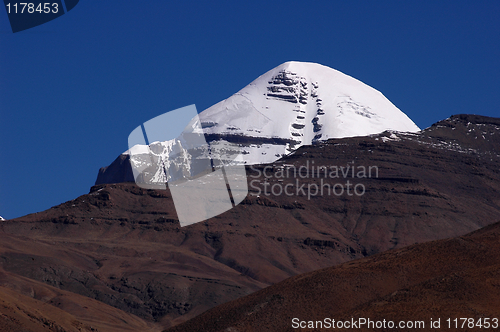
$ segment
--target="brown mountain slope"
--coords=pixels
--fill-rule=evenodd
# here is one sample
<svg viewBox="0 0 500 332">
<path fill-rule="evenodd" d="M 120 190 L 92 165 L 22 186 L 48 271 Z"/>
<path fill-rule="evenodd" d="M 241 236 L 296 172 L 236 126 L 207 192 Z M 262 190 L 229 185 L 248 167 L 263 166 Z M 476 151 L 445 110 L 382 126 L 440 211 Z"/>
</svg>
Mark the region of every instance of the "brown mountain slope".
<svg viewBox="0 0 500 332">
<path fill-rule="evenodd" d="M 500 119 L 463 115 L 444 120 L 419 134 L 385 133 L 373 136 L 332 140 L 318 145 L 304 147 L 273 165 L 264 165 L 248 168 L 251 194 L 235 208 L 207 221 L 180 228 L 170 192 L 141 189 L 131 183 L 95 185 L 88 194 L 45 211 L 0 223 L 0 272 L 7 272 L 0 286 L 15 289 L 19 277 L 31 279 L 66 292 L 93 299 L 165 328 L 194 317 L 210 308 L 246 295 L 295 275 L 331 266 L 387 250 L 426 241 L 466 234 L 500 218 Z M 378 178 L 326 178 L 329 185 L 352 183 L 365 186 L 365 195 L 308 195 L 296 190 L 296 181 L 302 186 L 321 186 L 321 178 L 312 175 L 321 165 L 329 167 L 377 166 Z M 277 186 L 293 185 L 294 195 L 266 195 L 261 189 Z M 276 171 L 289 169 L 301 172 L 283 179 L 276 176 Z M 80 314 L 69 307 L 61 308 L 78 318 Z M 264 170 L 272 176 L 264 180 Z"/>
<path fill-rule="evenodd" d="M 135 316 L 92 299 L 52 287 L 40 282 L 7 273 L 0 273 L 0 280 L 0 331 L 22 332 L 61 331 L 107 331 L 111 332 L 126 331 L 159 331 L 153 325 Z"/>
<path fill-rule="evenodd" d="M 431 330 L 430 325 L 431 318 L 435 321 L 441 318 L 441 327 L 446 329 L 446 319 L 466 317 L 475 320 L 489 318 L 491 323 L 500 318 L 500 222 L 462 237 L 424 243 L 390 251 L 317 271 L 293 277 L 245 297 L 214 308 L 191 320 L 168 330 L 170 332 L 193 331 L 293 331 L 292 319 L 297 318 L 296 325 L 301 321 L 314 321 L 315 328 L 301 330 L 321 330 L 321 325 L 316 325 L 315 321 L 322 321 L 326 318 L 344 321 L 359 321 L 359 317 L 375 321 L 394 321 L 396 325 L 401 321 L 424 321 L 426 330 Z M 363 324 L 362 330 L 375 330 Z M 398 328 L 404 331 L 413 329 Z"/>
</svg>

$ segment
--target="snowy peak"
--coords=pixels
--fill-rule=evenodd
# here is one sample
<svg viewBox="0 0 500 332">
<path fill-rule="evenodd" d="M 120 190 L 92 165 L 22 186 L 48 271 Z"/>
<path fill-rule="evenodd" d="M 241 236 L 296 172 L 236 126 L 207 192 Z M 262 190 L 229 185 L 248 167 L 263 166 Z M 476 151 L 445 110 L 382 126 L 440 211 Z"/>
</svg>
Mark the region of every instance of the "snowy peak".
<svg viewBox="0 0 500 332">
<path fill-rule="evenodd" d="M 414 132 L 420 130 L 405 114 L 398 109 L 378 91 L 355 79 L 331 68 L 313 63 L 287 62 L 269 71 L 229 98 L 213 106 L 201 113 L 200 117 L 205 133 L 232 134 L 241 134 L 251 136 L 288 138 L 306 145 L 316 140 L 354 136 L 362 136 L 381 132 L 385 130 L 408 131 Z"/>
<path fill-rule="evenodd" d="M 155 142 L 148 145 L 137 145 L 131 148 L 115 161 L 110 168 L 102 168 L 97 182 L 102 183 L 117 178 L 130 179 L 132 175 L 129 169 L 123 169 L 129 162 L 134 167 L 146 170 L 141 175 L 145 182 L 158 183 L 196 175 L 201 168 L 196 164 L 205 165 L 215 148 L 225 152 L 227 146 L 236 147 L 238 153 L 231 152 L 231 164 L 260 164 L 273 162 L 302 146 L 330 139 L 378 134 L 387 130 L 403 132 L 415 132 L 420 130 L 410 119 L 378 91 L 359 81 L 334 69 L 318 64 L 291 61 L 284 63 L 262 75 L 233 95 L 205 110 L 193 118 L 179 137 L 167 142 Z M 204 137 L 211 147 L 204 144 L 191 148 L 185 144 L 192 137 Z"/>
<path fill-rule="evenodd" d="M 246 161 L 250 163 L 274 161 L 270 156 L 280 156 L 288 153 L 300 146 L 331 138 L 337 138 L 368 135 L 382 132 L 386 130 L 415 132 L 420 130 L 410 119 L 378 91 L 359 81 L 334 69 L 314 63 L 287 62 L 269 71 L 229 98 L 200 113 L 201 125 L 206 135 L 225 135 L 229 137 L 240 136 L 261 138 L 263 144 L 258 147 L 262 149 L 260 158 L 251 158 L 252 152 L 256 146 L 248 145 Z M 275 144 L 267 153 L 266 139 L 277 139 L 284 140 L 279 149 Z M 262 152 L 269 156 L 262 158 Z"/>
</svg>

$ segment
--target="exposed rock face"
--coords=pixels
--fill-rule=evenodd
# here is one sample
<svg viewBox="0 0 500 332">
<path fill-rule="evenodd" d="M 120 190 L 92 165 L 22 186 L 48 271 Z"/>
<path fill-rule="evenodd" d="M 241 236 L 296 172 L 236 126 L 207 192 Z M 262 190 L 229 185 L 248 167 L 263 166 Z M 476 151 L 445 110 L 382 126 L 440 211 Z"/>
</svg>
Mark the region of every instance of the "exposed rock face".
<svg viewBox="0 0 500 332">
<path fill-rule="evenodd" d="M 117 157 L 113 163 L 106 167 L 102 167 L 99 171 L 97 179 L 95 184 L 109 183 L 134 182 L 134 178 L 132 170 L 130 163 L 130 156 L 128 155 L 122 154 Z"/>
<path fill-rule="evenodd" d="M 92 187 L 90 193 L 42 212 L 0 222 L 0 285 L 42 302 L 48 302 L 82 321 L 84 314 L 75 303 L 85 297 L 103 305 L 103 320 L 113 317 L 113 309 L 140 320 L 116 323 L 118 327 L 140 325 L 165 328 L 191 318 L 214 306 L 236 299 L 295 275 L 336 265 L 384 251 L 418 243 L 466 234 L 500 219 L 500 128 L 499 119 L 458 114 L 418 133 L 387 132 L 370 136 L 329 140 L 300 148 L 294 153 L 272 164 L 247 167 L 250 193 L 240 205 L 208 221 L 180 228 L 169 190 L 151 190 L 139 188 L 133 183 L 103 184 Z M 314 186 L 321 188 L 323 184 L 342 185 L 345 190 L 342 195 L 314 193 Z M 351 183 L 351 194 L 357 184 L 363 195 L 348 195 L 346 181 Z M 293 195 L 275 193 L 286 187 Z M 337 167 L 338 177 L 331 177 L 332 168 Z M 365 167 L 366 177 L 357 175 Z M 65 301 L 58 301 L 64 294 Z"/>
</svg>

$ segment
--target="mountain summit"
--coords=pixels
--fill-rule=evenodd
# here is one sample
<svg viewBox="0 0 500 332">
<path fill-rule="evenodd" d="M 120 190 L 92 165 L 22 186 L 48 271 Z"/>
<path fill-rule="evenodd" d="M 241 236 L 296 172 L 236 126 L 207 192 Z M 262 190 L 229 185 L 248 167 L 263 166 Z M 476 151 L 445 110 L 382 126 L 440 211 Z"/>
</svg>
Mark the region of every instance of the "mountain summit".
<svg viewBox="0 0 500 332">
<path fill-rule="evenodd" d="M 222 101 L 202 112 L 199 116 L 205 135 L 222 135 L 230 140 L 236 136 L 260 138 L 264 146 L 259 146 L 260 154 L 244 159 L 251 163 L 275 161 L 275 153 L 266 153 L 267 157 L 262 156 L 266 149 L 270 149 L 277 153 L 286 154 L 300 146 L 331 138 L 362 136 L 379 133 L 387 130 L 416 132 L 420 130 L 410 119 L 378 91 L 360 81 L 331 68 L 315 63 L 287 62 L 262 75 L 247 86 L 226 100 Z M 282 144 L 277 144 L 276 138 L 280 139 Z M 275 145 L 283 145 L 280 149 Z"/>
<path fill-rule="evenodd" d="M 383 94 L 360 81 L 331 68 L 319 64 L 299 62 L 287 62 L 262 75 L 235 94 L 200 113 L 192 122 L 200 121 L 199 125 L 189 124 L 183 134 L 190 134 L 189 129 L 199 134 L 200 129 L 208 142 L 225 141 L 238 145 L 241 149 L 241 154 L 235 161 L 246 164 L 270 163 L 290 153 L 303 145 L 308 145 L 332 138 L 340 138 L 371 135 L 388 130 L 406 132 L 416 132 L 420 130 L 410 118 L 391 103 Z M 96 184 L 129 181 L 134 181 L 132 172 L 128 170 L 130 161 L 128 150 L 116 159 L 111 166 L 101 169 Z M 160 160 L 164 163 L 172 163 L 167 158 L 173 146 L 180 146 L 178 139 L 167 142 L 155 142 L 150 144 L 150 148 L 163 156 Z"/>
</svg>

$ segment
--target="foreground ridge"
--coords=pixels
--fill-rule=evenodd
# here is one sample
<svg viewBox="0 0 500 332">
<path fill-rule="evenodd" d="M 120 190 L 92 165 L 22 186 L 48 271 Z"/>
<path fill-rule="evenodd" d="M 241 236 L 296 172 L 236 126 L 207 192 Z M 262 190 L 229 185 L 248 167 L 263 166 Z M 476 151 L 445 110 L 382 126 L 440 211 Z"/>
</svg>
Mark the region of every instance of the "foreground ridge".
<svg viewBox="0 0 500 332">
<path fill-rule="evenodd" d="M 500 290 L 497 286 L 500 282 L 500 241 L 500 222 L 464 236 L 414 245 L 396 250 L 392 250 L 367 258 L 293 277 L 255 293 L 212 309 L 187 322 L 167 330 L 169 332 L 196 331 L 288 331 L 301 326 L 315 329 L 341 327 L 346 322 L 364 331 L 371 331 L 383 323 L 388 326 L 392 325 L 399 330 L 410 331 L 416 326 L 428 330 L 432 328 L 431 322 L 439 321 L 441 328 L 460 328 L 463 321 L 455 322 L 454 317 L 467 317 L 467 324 L 472 319 L 474 327 L 485 322 L 498 326 L 500 311 Z M 367 323 L 368 319 L 373 323 L 370 327 Z"/>
</svg>

